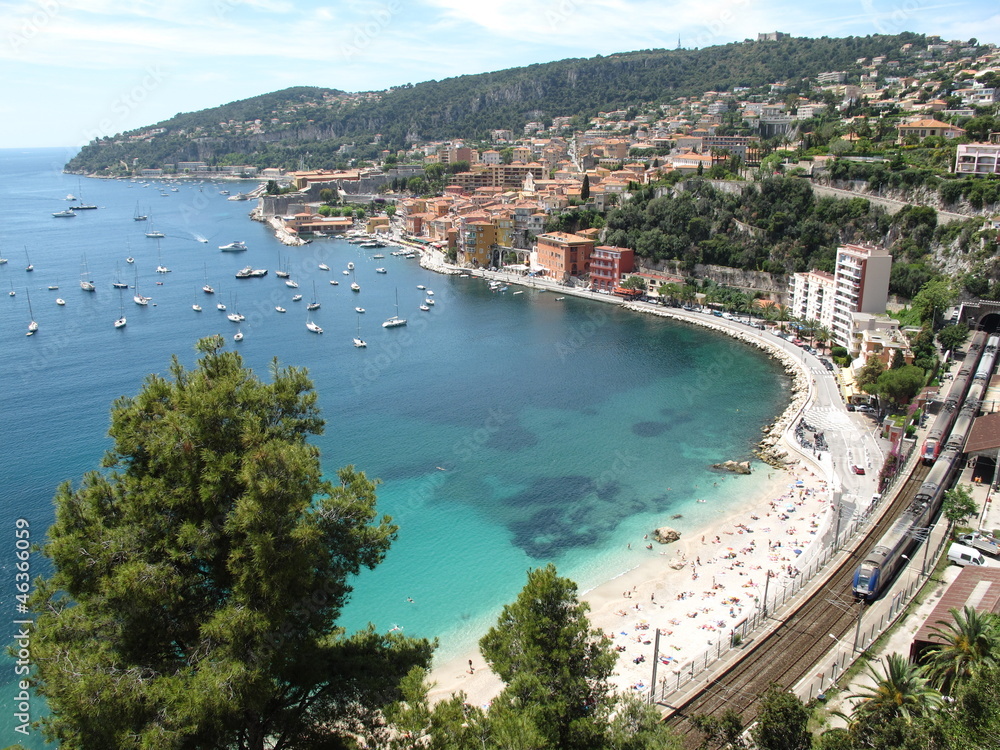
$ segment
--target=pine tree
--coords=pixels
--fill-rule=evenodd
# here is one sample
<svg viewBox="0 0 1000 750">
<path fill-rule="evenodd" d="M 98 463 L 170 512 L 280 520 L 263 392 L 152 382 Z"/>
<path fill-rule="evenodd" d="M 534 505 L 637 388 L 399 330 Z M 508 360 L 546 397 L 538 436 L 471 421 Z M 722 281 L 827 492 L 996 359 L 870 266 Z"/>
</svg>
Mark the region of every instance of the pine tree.
<svg viewBox="0 0 1000 750">
<path fill-rule="evenodd" d="M 608 729 L 610 689 L 608 679 L 613 671 L 616 659 L 608 640 L 599 630 L 591 630 L 586 614 L 590 606 L 578 600 L 575 582 L 558 576 L 554 565 L 529 571 L 527 584 L 513 604 L 505 606 L 497 624 L 480 641 L 480 651 L 492 669 L 507 685 L 494 702 L 491 712 L 510 710 L 530 717 L 532 725 L 546 741 L 545 746 L 564 749 L 600 747 Z"/>
<path fill-rule="evenodd" d="M 88 472 L 76 489 L 66 482 L 55 495 L 56 515 L 45 551 L 56 572 L 40 582 L 31 604 L 38 615 L 33 645 L 39 689 L 53 712 L 42 721 L 46 735 L 68 750 L 135 747 L 264 749 L 315 747 L 321 737 L 330 742 L 344 722 L 368 716 L 396 698 L 396 687 L 411 667 L 429 662 L 430 643 L 366 630 L 348 637 L 334 625 L 352 590 L 349 581 L 363 567 L 372 568 L 382 560 L 397 530 L 388 517 L 376 518 L 375 483 L 350 466 L 338 471 L 336 482 L 323 479 L 318 450 L 305 439 L 323 431 L 316 395 L 304 369 L 271 367 L 271 383 L 261 382 L 217 336 L 198 343 L 202 357 L 190 372 L 174 359 L 167 378 L 151 374 L 137 396 L 119 398 L 112 407 L 110 434 L 114 442 L 99 471 Z"/>
</svg>

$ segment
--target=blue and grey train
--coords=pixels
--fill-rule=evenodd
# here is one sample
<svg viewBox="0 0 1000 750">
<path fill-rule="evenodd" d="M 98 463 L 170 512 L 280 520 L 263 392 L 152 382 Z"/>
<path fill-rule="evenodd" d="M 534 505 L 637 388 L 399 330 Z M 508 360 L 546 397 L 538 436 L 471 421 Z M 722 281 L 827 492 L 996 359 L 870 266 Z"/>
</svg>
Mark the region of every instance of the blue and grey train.
<svg viewBox="0 0 1000 750">
<path fill-rule="evenodd" d="M 968 348 L 964 362 L 951 385 L 942 410 L 935 419 L 921 447 L 921 460 L 929 466 L 936 460 L 942 449 L 945 441 L 959 412 L 960 407 L 972 382 L 972 376 L 980 358 L 983 345 L 988 337 L 986 332 L 976 332 Z"/>
<path fill-rule="evenodd" d="M 917 545 L 921 531 L 930 525 L 940 508 L 945 492 L 949 489 L 962 462 L 963 449 L 995 365 L 1000 337 L 990 335 L 965 399 L 957 411 L 953 426 L 937 459 L 912 502 L 871 550 L 859 566 L 853 577 L 853 591 L 856 597 L 871 601 L 877 599 L 889 586 L 908 555 Z"/>
</svg>

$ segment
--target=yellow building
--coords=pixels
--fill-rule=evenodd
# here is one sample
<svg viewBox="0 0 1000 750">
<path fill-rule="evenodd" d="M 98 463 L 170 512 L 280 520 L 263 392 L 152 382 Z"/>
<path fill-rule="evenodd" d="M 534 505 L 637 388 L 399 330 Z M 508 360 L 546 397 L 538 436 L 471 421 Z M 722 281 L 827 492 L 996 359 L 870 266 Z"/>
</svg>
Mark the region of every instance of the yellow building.
<svg viewBox="0 0 1000 750">
<path fill-rule="evenodd" d="M 471 265 L 486 266 L 490 265 L 491 255 L 494 247 L 497 243 L 497 227 L 494 223 L 487 221 L 475 221 L 467 223 L 462 234 L 462 241 L 459 258 L 460 261 Z"/>
</svg>

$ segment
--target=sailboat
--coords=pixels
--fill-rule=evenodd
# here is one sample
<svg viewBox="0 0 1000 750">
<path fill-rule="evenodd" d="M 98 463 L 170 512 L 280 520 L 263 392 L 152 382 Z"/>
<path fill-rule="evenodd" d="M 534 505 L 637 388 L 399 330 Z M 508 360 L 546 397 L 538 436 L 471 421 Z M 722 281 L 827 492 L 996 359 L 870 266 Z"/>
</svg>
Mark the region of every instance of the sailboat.
<svg viewBox="0 0 1000 750">
<path fill-rule="evenodd" d="M 148 216 L 140 213 L 139 207 L 139 203 L 137 201 L 135 212 L 133 218 L 136 221 L 146 221 L 148 218 Z"/>
<path fill-rule="evenodd" d="M 95 292 L 96 288 L 90 276 L 85 254 L 83 257 L 80 284 L 81 290 L 89 292 Z"/>
<path fill-rule="evenodd" d="M 396 291 L 396 300 L 395 304 L 396 314 L 386 320 L 382 324 L 383 328 L 388 328 L 401 326 L 405 326 L 407 323 L 406 319 L 400 318 L 398 315 L 398 288 Z"/>
<path fill-rule="evenodd" d="M 208 284 L 207 269 L 207 262 L 205 265 L 205 280 L 206 282 L 202 289 L 206 294 L 214 294 L 215 290 L 212 286 Z"/>
<path fill-rule="evenodd" d="M 318 324 L 314 323 L 311 319 L 307 319 L 306 327 L 310 331 L 315 333 L 322 334 L 323 330 Z"/>
<path fill-rule="evenodd" d="M 25 246 L 25 251 L 27 263 L 25 270 L 27 272 L 32 272 L 34 269 L 33 265 L 30 261 L 28 254 L 27 248 Z"/>
<path fill-rule="evenodd" d="M 120 314 L 119 318 L 114 321 L 114 326 L 116 329 L 124 327 L 126 324 L 126 318 L 124 312 L 123 303 L 123 299 L 120 292 Z"/>
<path fill-rule="evenodd" d="M 239 313 L 238 306 L 234 303 L 234 311 L 228 314 L 227 317 L 230 321 L 239 323 L 245 320 L 245 316 Z"/>
<path fill-rule="evenodd" d="M 275 272 L 276 276 L 286 279 L 290 277 L 290 273 L 287 269 L 287 260 L 283 262 L 279 253 L 279 268 Z"/>
<path fill-rule="evenodd" d="M 92 204 L 86 204 L 80 196 L 78 205 L 74 206 L 72 210 L 92 210 L 97 209 L 97 206 Z M 81 192 L 82 197 L 82 182 L 78 191 Z"/>
<path fill-rule="evenodd" d="M 166 267 L 162 264 L 161 249 L 159 240 L 157 240 L 158 265 L 156 268 L 156 273 L 160 273 L 162 274 L 170 272 L 170 269 Z"/>
<path fill-rule="evenodd" d="M 361 338 L 360 333 L 360 317 L 357 320 L 357 334 L 353 341 L 353 345 L 358 348 L 362 348 L 367 346 L 367 343 Z"/>
<path fill-rule="evenodd" d="M 138 269 L 136 269 L 133 301 L 138 305 L 143 306 L 147 305 L 151 298 L 140 294 L 138 288 Z"/>
<path fill-rule="evenodd" d="M 314 310 L 319 309 L 321 305 L 317 298 L 316 288 L 315 281 L 313 281 L 313 291 L 312 300 L 307 305 L 307 310 Z"/>
<path fill-rule="evenodd" d="M 353 269 L 352 270 L 352 282 L 350 286 L 351 290 L 355 292 L 360 292 L 361 287 L 357 284 Z"/>
<path fill-rule="evenodd" d="M 153 225 L 152 221 L 150 221 L 149 229 L 145 233 L 146 238 L 154 238 L 159 239 L 165 237 L 165 234 L 161 231 L 156 229 Z"/>
<path fill-rule="evenodd" d="M 33 335 L 38 329 L 39 327 L 38 323 L 34 320 L 33 313 L 31 307 L 30 296 L 30 292 L 26 289 L 26 293 L 28 301 L 29 313 L 30 320 L 27 331 L 26 335 L 29 336 Z"/>
<path fill-rule="evenodd" d="M 243 340 L 244 336 L 241 330 L 238 329 L 237 333 L 233 336 L 234 341 L 236 342 L 240 342 Z"/>
<path fill-rule="evenodd" d="M 122 289 L 127 289 L 129 285 L 125 282 L 121 281 L 120 273 L 120 265 L 116 264 L 115 278 L 112 284 L 113 288 Z"/>
</svg>

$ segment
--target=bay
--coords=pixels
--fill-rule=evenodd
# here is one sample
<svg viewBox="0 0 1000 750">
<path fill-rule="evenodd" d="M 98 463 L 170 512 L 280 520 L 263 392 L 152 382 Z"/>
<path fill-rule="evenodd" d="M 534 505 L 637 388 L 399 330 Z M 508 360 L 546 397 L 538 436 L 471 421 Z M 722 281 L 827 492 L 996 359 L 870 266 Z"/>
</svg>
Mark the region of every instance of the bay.
<svg viewBox="0 0 1000 750">
<path fill-rule="evenodd" d="M 382 566 L 361 575 L 340 623 L 352 631 L 371 622 L 382 632 L 396 626 L 409 635 L 440 638 L 440 659 L 469 649 L 523 585 L 526 570 L 552 561 L 585 590 L 636 565 L 647 555 L 641 537 L 657 525 L 695 526 L 755 491 L 757 477 L 724 477 L 708 470 L 713 461 L 748 458 L 761 426 L 784 408 L 789 386 L 779 367 L 760 352 L 721 335 L 604 304 L 530 290 L 492 293 L 482 280 L 433 274 L 410 260 L 329 238 L 298 249 L 281 246 L 266 226 L 247 219 L 252 203 L 227 200 L 220 192 L 252 189 L 254 182 L 83 180 L 59 171 L 70 154 L 62 149 L 0 150 L 0 255 L 10 262 L 0 266 L 0 447 L 0 533 L 7 533 L 0 607 L 17 619 L 14 576 L 16 519 L 28 520 L 33 542 L 41 543 L 53 517 L 52 498 L 58 484 L 96 467 L 110 444 L 107 433 L 110 405 L 117 396 L 137 393 L 147 373 L 166 373 L 172 354 L 191 367 L 197 338 L 221 332 L 263 378 L 275 356 L 282 364 L 307 367 L 319 394 L 327 431 L 316 440 L 327 475 L 350 463 L 379 479 L 379 509 L 400 525 L 399 535 Z M 0 742 L 42 747 L 39 736 L 14 733 L 15 674 L 10 661 L 0 666 Z M 70 219 L 53 218 L 69 192 L 99 207 Z M 116 274 L 153 300 L 144 308 L 110 285 Z M 167 235 L 159 243 L 145 237 L 148 223 L 132 221 L 137 208 Z M 245 265 L 271 270 L 265 278 L 237 280 L 233 274 Z M 315 295 L 322 306 L 311 315 L 324 334 L 309 333 L 305 304 Z M 396 297 L 406 328 L 383 329 L 380 323 L 395 312 Z M 78 287 L 84 260 L 98 291 L 89 294 Z M 247 316 L 237 325 L 214 307 L 219 301 Z M 300 287 L 291 290 L 273 273 L 285 264 Z M 27 338 L 28 292 L 39 333 Z M 436 303 L 428 312 L 417 309 L 427 293 L 418 284 L 432 289 Z M 221 253 L 219 245 L 245 240 L 247 252 Z M 359 319 L 367 350 L 352 347 Z M 32 555 L 32 574 L 45 572 L 43 558 Z M 122 330 L 112 327 L 122 308 L 128 321 Z M 200 291 L 207 279 L 217 294 Z M 349 291 L 355 277 L 362 292 Z M 171 273 L 154 273 L 161 262 Z"/>
</svg>

